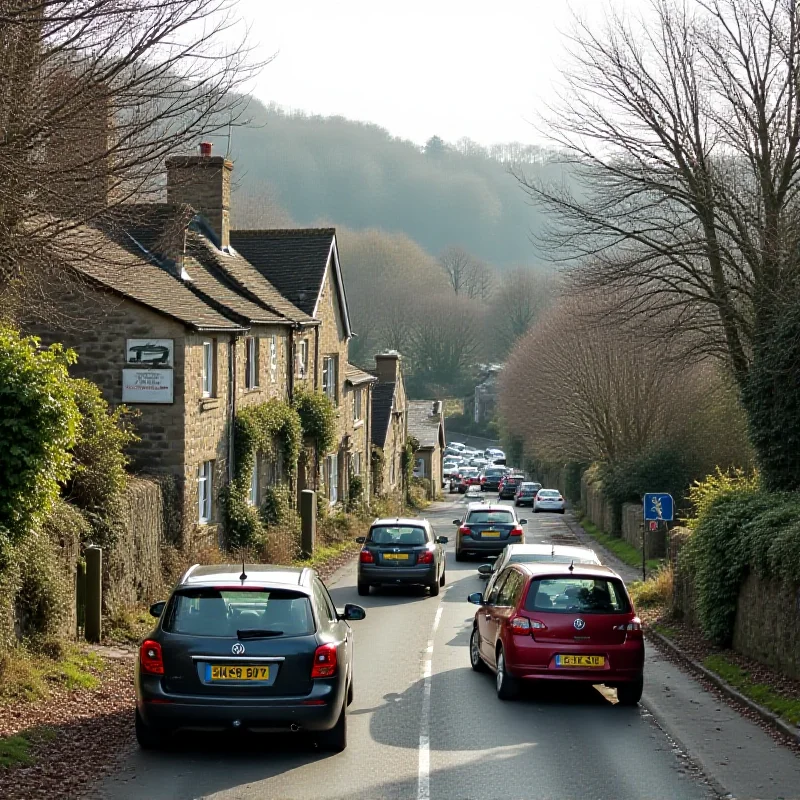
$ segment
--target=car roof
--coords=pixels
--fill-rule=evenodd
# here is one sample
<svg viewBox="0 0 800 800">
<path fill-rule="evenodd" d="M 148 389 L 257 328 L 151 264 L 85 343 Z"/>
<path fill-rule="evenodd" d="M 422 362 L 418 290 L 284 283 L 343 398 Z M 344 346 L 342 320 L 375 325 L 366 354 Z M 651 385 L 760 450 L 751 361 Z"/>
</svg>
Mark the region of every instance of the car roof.
<svg viewBox="0 0 800 800">
<path fill-rule="evenodd" d="M 476 510 L 493 511 L 499 510 L 508 511 L 513 514 L 513 508 L 508 505 L 496 503 L 475 502 L 468 505 L 468 511 Z"/>
<path fill-rule="evenodd" d="M 590 555 L 597 557 L 596 553 L 589 548 L 581 546 L 573 546 L 543 543 L 533 544 L 523 544 L 509 544 L 506 548 L 510 557 L 516 554 L 543 554 L 548 555 L 552 553 L 559 556 L 574 557 L 578 558 L 583 556 Z"/>
<path fill-rule="evenodd" d="M 235 563 L 229 564 L 194 565 L 185 572 L 179 582 L 179 586 L 210 586 L 222 584 L 240 586 L 277 586 L 294 588 L 306 591 L 310 590 L 311 580 L 315 572 L 307 567 L 294 567 L 265 564 L 250 564 Z M 246 578 L 242 581 L 241 576 L 243 567 Z"/>
<path fill-rule="evenodd" d="M 562 564 L 534 563 L 517 562 L 512 566 L 521 569 L 535 578 L 540 576 L 557 577 L 584 577 L 588 578 L 599 577 L 605 577 L 621 579 L 619 575 L 611 568 L 604 565 L 583 564 L 575 565 L 571 571 L 570 565 Z"/>
<path fill-rule="evenodd" d="M 425 527 L 429 525 L 428 520 L 423 518 L 398 518 L 378 518 L 373 521 L 372 526 L 405 525 L 415 527 Z"/>
</svg>

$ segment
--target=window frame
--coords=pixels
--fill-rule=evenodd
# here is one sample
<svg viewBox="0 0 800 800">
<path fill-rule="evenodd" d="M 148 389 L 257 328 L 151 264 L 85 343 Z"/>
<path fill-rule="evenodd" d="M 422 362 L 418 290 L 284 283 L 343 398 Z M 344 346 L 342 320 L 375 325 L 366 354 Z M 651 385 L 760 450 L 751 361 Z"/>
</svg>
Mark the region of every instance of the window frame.
<svg viewBox="0 0 800 800">
<path fill-rule="evenodd" d="M 352 471 L 354 476 L 361 476 L 361 457 L 362 455 L 360 451 L 352 453 L 351 462 Z"/>
<path fill-rule="evenodd" d="M 198 524 L 203 525 L 211 523 L 213 516 L 213 468 L 214 462 L 212 460 L 201 462 L 198 470 L 197 480 L 198 484 Z"/>
<path fill-rule="evenodd" d="M 245 389 L 250 390 L 257 388 L 259 384 L 258 376 L 259 368 L 259 352 L 258 337 L 254 336 L 245 337 Z"/>
<path fill-rule="evenodd" d="M 203 341 L 202 345 L 203 349 L 202 364 L 202 394 L 203 398 L 211 398 L 215 396 L 216 392 L 216 382 L 215 378 L 216 366 L 216 339 L 208 339 Z"/>
<path fill-rule="evenodd" d="M 362 389 L 355 386 L 353 394 L 353 421 L 356 423 L 363 421 L 362 415 L 363 411 L 362 406 Z"/>
<path fill-rule="evenodd" d="M 299 378 L 304 379 L 307 377 L 308 358 L 308 339 L 302 339 L 297 342 L 296 363 L 296 370 Z"/>
<path fill-rule="evenodd" d="M 276 383 L 277 379 L 278 360 L 277 349 L 277 338 L 276 334 L 273 334 L 270 339 L 270 377 L 271 383 Z"/>
<path fill-rule="evenodd" d="M 334 355 L 325 355 L 322 360 L 322 391 L 334 404 L 338 404 L 338 387 L 337 383 L 338 379 L 337 372 L 338 372 L 337 357 Z"/>
<path fill-rule="evenodd" d="M 330 454 L 326 457 L 327 479 L 327 486 L 329 503 L 334 506 L 338 501 L 339 476 L 338 473 L 338 454 Z"/>
</svg>

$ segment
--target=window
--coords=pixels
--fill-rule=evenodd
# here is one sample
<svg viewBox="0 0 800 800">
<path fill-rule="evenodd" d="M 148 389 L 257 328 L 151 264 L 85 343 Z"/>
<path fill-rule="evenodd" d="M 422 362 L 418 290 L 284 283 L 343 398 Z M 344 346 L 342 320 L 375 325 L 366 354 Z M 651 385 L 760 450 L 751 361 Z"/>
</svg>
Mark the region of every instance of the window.
<svg viewBox="0 0 800 800">
<path fill-rule="evenodd" d="M 335 403 L 337 400 L 337 382 L 336 357 L 330 356 L 323 357 L 322 386 L 322 391 Z"/>
<path fill-rule="evenodd" d="M 372 543 L 383 545 L 399 545 L 418 546 L 426 544 L 429 540 L 425 528 L 414 526 L 387 526 L 381 525 L 372 527 L 367 538 Z"/>
<path fill-rule="evenodd" d="M 250 389 L 258 387 L 258 339 L 255 337 L 245 337 L 245 348 L 246 352 L 245 361 L 245 388 Z"/>
<path fill-rule="evenodd" d="M 355 388 L 353 396 L 353 419 L 355 423 L 362 420 L 362 389 Z"/>
<path fill-rule="evenodd" d="M 199 467 L 198 474 L 198 520 L 201 525 L 210 522 L 212 515 L 212 503 L 213 461 L 206 461 Z"/>
<path fill-rule="evenodd" d="M 313 590 L 320 614 L 326 617 L 331 622 L 337 622 L 338 616 L 334 604 L 322 582 L 316 579 L 313 585 Z"/>
<path fill-rule="evenodd" d="M 270 340 L 270 379 L 272 383 L 275 383 L 277 379 L 277 368 L 278 364 L 277 351 L 277 337 L 273 334 Z"/>
<path fill-rule="evenodd" d="M 534 580 L 530 585 L 525 605 L 526 610 L 535 611 L 546 611 L 560 613 L 627 613 L 630 609 L 626 594 L 620 582 L 614 579 L 596 578 L 584 578 L 577 576 L 571 577 Z"/>
<path fill-rule="evenodd" d="M 497 605 L 502 606 L 515 606 L 520 595 L 524 584 L 524 578 L 520 573 L 512 570 L 509 574 L 499 593 L 497 600 Z"/>
<path fill-rule="evenodd" d="M 308 341 L 304 339 L 297 343 L 297 363 L 296 368 L 298 378 L 305 378 L 307 373 L 308 351 Z"/>
<path fill-rule="evenodd" d="M 210 397 L 214 396 L 215 390 L 216 340 L 208 340 L 203 342 L 202 392 L 204 397 Z"/>
<path fill-rule="evenodd" d="M 352 455 L 352 459 L 351 461 L 353 474 L 356 476 L 361 476 L 361 453 L 357 452 Z"/>
<path fill-rule="evenodd" d="M 258 505 L 258 461 L 258 455 L 256 454 L 253 465 L 248 501 L 250 505 L 254 506 Z"/>
<path fill-rule="evenodd" d="M 500 592 L 510 572 L 506 571 L 500 575 L 486 600 L 487 604 L 496 604 Z"/>
<path fill-rule="evenodd" d="M 328 497 L 331 504 L 335 504 L 338 500 L 338 455 L 329 455 L 326 459 L 328 493 Z"/>
<path fill-rule="evenodd" d="M 481 511 L 477 510 L 469 513 L 468 522 L 474 524 L 514 524 L 515 520 L 512 512 L 499 510 L 491 511 Z"/>
<path fill-rule="evenodd" d="M 396 476 L 395 463 L 395 459 L 393 458 L 390 465 L 390 485 L 393 486 L 395 485 Z"/>
</svg>

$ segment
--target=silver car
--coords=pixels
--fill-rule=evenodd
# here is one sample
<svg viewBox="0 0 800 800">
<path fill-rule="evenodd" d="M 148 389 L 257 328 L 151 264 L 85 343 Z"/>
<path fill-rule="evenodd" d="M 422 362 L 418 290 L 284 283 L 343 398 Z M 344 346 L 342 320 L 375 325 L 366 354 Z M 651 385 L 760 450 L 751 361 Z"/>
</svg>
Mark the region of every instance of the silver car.
<svg viewBox="0 0 800 800">
<path fill-rule="evenodd" d="M 551 489 L 540 489 L 536 495 L 533 504 L 533 509 L 534 513 L 545 512 L 553 512 L 565 514 L 565 501 L 560 491 Z"/>
</svg>

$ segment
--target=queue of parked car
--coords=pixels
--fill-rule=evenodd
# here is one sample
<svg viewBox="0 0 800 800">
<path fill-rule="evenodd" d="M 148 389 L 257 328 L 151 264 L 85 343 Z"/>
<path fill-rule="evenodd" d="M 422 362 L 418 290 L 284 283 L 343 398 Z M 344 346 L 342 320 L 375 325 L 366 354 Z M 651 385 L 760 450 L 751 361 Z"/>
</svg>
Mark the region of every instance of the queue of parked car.
<svg viewBox="0 0 800 800">
<path fill-rule="evenodd" d="M 242 563 L 191 567 L 179 580 L 167 600 L 151 605 L 150 613 L 158 622 L 139 648 L 135 668 L 135 733 L 142 749 L 162 748 L 174 732 L 188 730 L 218 731 L 308 732 L 322 749 L 337 752 L 347 746 L 347 709 L 354 697 L 352 622 L 366 618 L 366 609 L 353 603 L 337 608 L 320 576 L 312 569 Z M 516 508 L 529 503 L 534 512 L 564 512 L 564 499 L 556 489 L 547 489 L 500 463 L 479 469 L 469 463 L 450 476 L 470 493 L 499 492 L 498 502 L 468 502 L 462 515 L 453 521 L 455 561 L 478 557 L 487 562 L 477 567 L 477 576 L 488 579 L 485 590 L 469 594 L 468 601 L 478 606 L 471 624 L 468 653 L 472 670 L 493 672 L 498 698 L 510 701 L 525 683 L 548 680 L 608 685 L 616 689 L 620 705 L 636 705 L 642 695 L 644 652 L 641 624 L 622 579 L 588 547 L 526 542 L 527 519 L 517 517 Z M 375 586 L 419 585 L 435 598 L 446 584 L 448 536 L 438 536 L 428 520 L 417 518 L 375 519 L 361 544 L 357 568 L 357 593 L 367 597 Z M 453 443 L 447 448 L 470 457 L 466 447 Z M 506 457 L 496 449 L 489 457 Z M 513 506 L 499 500 L 513 497 Z"/>
</svg>

